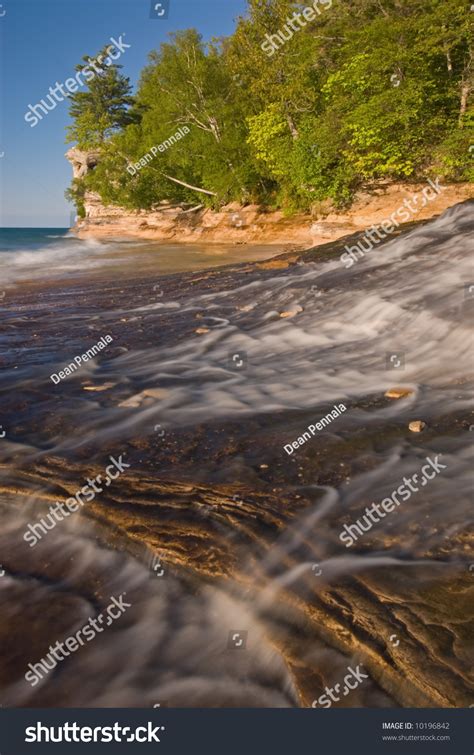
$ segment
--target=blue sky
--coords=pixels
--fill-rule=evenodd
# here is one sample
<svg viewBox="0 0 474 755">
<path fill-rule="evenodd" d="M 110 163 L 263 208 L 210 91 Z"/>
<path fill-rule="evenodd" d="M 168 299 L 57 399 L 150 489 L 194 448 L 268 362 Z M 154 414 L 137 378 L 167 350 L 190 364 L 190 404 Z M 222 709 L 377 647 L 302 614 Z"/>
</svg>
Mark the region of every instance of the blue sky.
<svg viewBox="0 0 474 755">
<path fill-rule="evenodd" d="M 67 102 L 61 102 L 33 128 L 23 119 L 29 104 L 34 105 L 47 95 L 50 87 L 75 75 L 75 66 L 85 54 L 95 55 L 113 37 L 123 35 L 123 41 L 132 46 L 123 53 L 118 62 L 123 65 L 122 71 L 135 87 L 150 50 L 158 48 L 169 32 L 195 26 L 206 39 L 232 33 L 236 18 L 245 12 L 246 0 L 171 0 L 167 20 L 150 19 L 151 0 L 1 0 L 0 5 L 0 94 L 1 98 L 0 157 L 0 227 L 68 227 L 72 208 L 63 197 L 72 176 L 71 167 L 63 155 L 70 146 L 65 143 L 65 127 L 69 122 Z"/>
</svg>

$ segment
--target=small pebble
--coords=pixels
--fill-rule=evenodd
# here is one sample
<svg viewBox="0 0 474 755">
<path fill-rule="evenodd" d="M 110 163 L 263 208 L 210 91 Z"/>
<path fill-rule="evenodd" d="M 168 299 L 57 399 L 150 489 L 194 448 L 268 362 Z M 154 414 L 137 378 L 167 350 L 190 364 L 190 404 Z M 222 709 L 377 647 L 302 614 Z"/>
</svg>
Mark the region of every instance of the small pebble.
<svg viewBox="0 0 474 755">
<path fill-rule="evenodd" d="M 112 382 L 108 382 L 100 385 L 87 385 L 83 386 L 83 390 L 88 391 L 100 392 L 103 391 L 107 390 L 115 386 L 117 384 Z"/>
<path fill-rule="evenodd" d="M 410 422 L 409 427 L 408 425 L 410 431 L 413 432 L 417 433 L 421 432 L 425 429 L 426 425 L 426 423 L 420 420 L 416 421 L 414 421 Z"/>
<path fill-rule="evenodd" d="M 414 394 L 414 390 L 409 388 L 399 387 L 398 386 L 388 389 L 385 394 L 384 394 L 386 398 L 397 399 L 407 397 Z"/>
<path fill-rule="evenodd" d="M 298 313 L 303 311 L 303 309 L 301 306 L 297 305 L 291 310 L 285 311 L 281 313 L 280 314 L 280 318 L 288 318 L 296 316 Z"/>
</svg>

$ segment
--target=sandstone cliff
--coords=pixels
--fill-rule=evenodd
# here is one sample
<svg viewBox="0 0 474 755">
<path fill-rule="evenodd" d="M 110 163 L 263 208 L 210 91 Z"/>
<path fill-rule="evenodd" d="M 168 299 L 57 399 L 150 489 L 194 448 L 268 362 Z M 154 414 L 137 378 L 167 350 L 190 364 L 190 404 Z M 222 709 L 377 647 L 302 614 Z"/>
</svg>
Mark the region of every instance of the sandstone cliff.
<svg viewBox="0 0 474 755">
<path fill-rule="evenodd" d="M 228 204 L 219 211 L 209 209 L 200 204 L 173 204 L 164 200 L 150 210 L 128 210 L 118 206 L 104 205 L 98 193 L 86 192 L 85 203 L 86 218 L 78 221 L 74 230 L 79 237 L 120 237 L 129 236 L 160 241 L 172 241 L 182 243 L 208 242 L 270 244 L 292 244 L 304 248 L 340 238 L 384 221 L 402 205 L 404 200 L 423 190 L 427 184 L 391 184 L 380 182 L 370 190 L 359 195 L 349 211 L 337 213 L 329 202 L 315 204 L 313 214 L 286 217 L 282 211 L 271 212 L 257 205 L 241 206 L 237 203 Z M 436 200 L 430 202 L 413 215 L 412 220 L 428 219 L 457 203 L 474 196 L 474 185 L 465 183 L 446 186 Z M 99 163 L 99 151 L 82 151 L 75 147 L 65 153 L 72 166 L 74 178 L 81 179 Z"/>
</svg>

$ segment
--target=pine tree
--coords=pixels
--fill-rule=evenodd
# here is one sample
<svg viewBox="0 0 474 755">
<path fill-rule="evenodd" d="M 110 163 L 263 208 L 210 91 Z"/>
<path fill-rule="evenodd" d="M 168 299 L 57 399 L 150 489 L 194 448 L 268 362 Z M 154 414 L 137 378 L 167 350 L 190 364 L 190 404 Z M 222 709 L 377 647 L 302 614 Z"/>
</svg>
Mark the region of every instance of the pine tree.
<svg viewBox="0 0 474 755">
<path fill-rule="evenodd" d="M 83 149 L 99 147 L 117 131 L 140 120 L 140 115 L 134 108 L 134 99 L 131 95 L 130 80 L 119 73 L 121 66 L 113 63 L 105 48 L 99 52 L 95 59 L 85 55 L 75 69 L 89 79 L 86 85 L 86 91 L 79 91 L 69 96 L 71 103 L 69 111 L 73 123 L 67 130 L 67 142 L 77 142 L 78 147 Z"/>
</svg>

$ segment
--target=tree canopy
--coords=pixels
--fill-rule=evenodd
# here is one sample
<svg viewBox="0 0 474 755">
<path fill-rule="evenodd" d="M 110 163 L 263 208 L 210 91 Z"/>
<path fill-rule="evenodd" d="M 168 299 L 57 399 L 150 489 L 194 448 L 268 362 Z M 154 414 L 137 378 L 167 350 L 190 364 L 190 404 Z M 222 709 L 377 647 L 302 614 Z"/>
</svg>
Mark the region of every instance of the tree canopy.
<svg viewBox="0 0 474 755">
<path fill-rule="evenodd" d="M 469 148 L 474 141 L 473 72 L 473 13 L 465 0 L 328 0 L 313 20 L 289 24 L 295 13 L 301 14 L 310 3 L 291 0 L 248 0 L 247 14 L 238 20 L 233 36 L 206 43 L 195 29 L 174 33 L 159 49 L 151 52 L 132 100 L 128 81 L 112 65 L 88 83 L 88 91 L 74 94 L 72 98 L 70 138 L 87 147 L 101 147 L 101 163 L 84 180 L 84 186 L 98 191 L 106 203 L 112 202 L 131 208 L 150 208 L 162 200 L 198 202 L 219 206 L 230 201 L 257 202 L 289 211 L 311 208 L 312 204 L 328 199 L 338 206 L 349 204 L 358 188 L 382 180 L 421 180 L 434 174 L 450 181 L 474 180 L 474 157 Z M 159 154 L 132 177 L 126 168 L 137 161 L 185 125 L 191 130 L 185 138 Z M 272 49 L 269 39 L 281 32 L 283 36 Z"/>
</svg>

